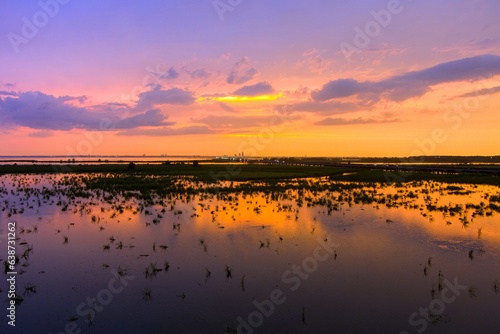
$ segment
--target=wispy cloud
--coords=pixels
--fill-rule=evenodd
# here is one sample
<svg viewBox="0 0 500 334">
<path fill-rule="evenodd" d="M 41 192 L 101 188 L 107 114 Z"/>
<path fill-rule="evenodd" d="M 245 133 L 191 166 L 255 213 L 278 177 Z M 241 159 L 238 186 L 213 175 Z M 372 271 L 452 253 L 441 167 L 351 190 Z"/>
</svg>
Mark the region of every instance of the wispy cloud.
<svg viewBox="0 0 500 334">
<path fill-rule="evenodd" d="M 371 118 L 363 118 L 361 117 L 353 119 L 337 118 L 331 118 L 329 117 L 315 123 L 317 125 L 333 126 L 350 125 L 371 124 L 388 123 L 399 122 L 399 120 L 397 119 L 391 119 L 379 120 Z"/>
<path fill-rule="evenodd" d="M 5 87 L 3 88 L 11 89 L 17 86 L 16 85 L 16 84 L 8 82 L 3 82 L 1 79 L 0 82 L 0 87 Z"/>
<path fill-rule="evenodd" d="M 212 115 L 200 118 L 193 118 L 192 121 L 196 123 L 201 123 L 211 127 L 215 129 L 225 129 L 229 128 L 234 129 L 241 129 L 266 126 L 270 124 L 275 124 L 273 116 L 231 116 L 233 115 L 219 116 Z"/>
<path fill-rule="evenodd" d="M 212 75 L 204 68 L 200 68 L 192 71 L 185 69 L 183 70 L 187 73 L 188 73 L 191 78 L 196 79 L 206 79 L 210 77 Z"/>
<path fill-rule="evenodd" d="M 221 102 L 217 102 L 217 105 L 223 110 L 227 112 L 235 113 L 237 111 L 229 105 L 225 103 Z"/>
<path fill-rule="evenodd" d="M 150 70 L 151 75 L 152 75 L 158 79 L 165 79 L 170 80 L 178 78 L 180 75 L 178 71 L 173 67 L 171 67 L 166 71 L 159 71 L 157 65 L 157 70 Z"/>
<path fill-rule="evenodd" d="M 480 53 L 486 53 L 497 52 L 500 48 L 500 40 L 491 38 L 485 38 L 481 39 L 474 39 L 470 40 L 465 43 L 450 47 L 444 48 L 437 48 L 433 50 L 443 53 L 449 52 L 453 52 L 462 55 L 468 55 Z"/>
<path fill-rule="evenodd" d="M 500 92 L 500 86 L 496 86 L 496 87 L 487 88 L 463 94 L 457 97 L 460 97 L 458 98 L 474 97 L 479 96 L 496 94 L 496 93 Z"/>
<path fill-rule="evenodd" d="M 308 101 L 304 102 L 300 102 L 293 104 L 281 105 L 276 107 L 277 110 L 283 112 L 283 111 L 292 112 L 308 112 L 326 115 L 340 114 L 345 113 L 356 111 L 360 109 L 360 107 L 354 103 L 335 101 L 320 102 L 314 101 Z"/>
<path fill-rule="evenodd" d="M 243 57 L 242 59 L 234 64 L 232 69 L 226 80 L 230 84 L 243 84 L 253 79 L 257 76 L 259 72 L 254 68 L 250 66 L 248 57 Z"/>
<path fill-rule="evenodd" d="M 28 134 L 29 137 L 40 138 L 47 138 L 52 136 L 53 134 L 53 132 L 51 131 L 47 131 L 43 130 L 41 131 L 36 131 Z"/>
<path fill-rule="evenodd" d="M 306 68 L 309 72 L 318 73 L 322 73 L 330 68 L 333 64 L 333 60 L 323 58 L 318 50 L 313 48 L 308 50 L 303 53 L 302 58 L 297 64 L 297 68 Z"/>
<path fill-rule="evenodd" d="M 190 127 L 176 128 L 169 127 L 155 128 L 150 128 L 132 129 L 124 131 L 118 132 L 118 135 L 125 136 L 154 136 L 152 137 L 161 136 L 178 136 L 185 135 L 208 134 L 213 133 L 213 131 L 207 127 L 203 126 L 188 126 Z"/>
</svg>

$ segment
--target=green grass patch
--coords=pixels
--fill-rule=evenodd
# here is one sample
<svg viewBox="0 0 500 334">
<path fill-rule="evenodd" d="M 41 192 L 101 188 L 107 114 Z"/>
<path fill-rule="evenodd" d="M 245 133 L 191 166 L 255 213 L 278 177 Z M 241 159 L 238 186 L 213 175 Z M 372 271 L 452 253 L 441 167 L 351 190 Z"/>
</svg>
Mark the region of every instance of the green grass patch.
<svg viewBox="0 0 500 334">
<path fill-rule="evenodd" d="M 356 167 L 306 166 L 259 164 L 242 164 L 200 163 L 200 165 L 172 163 L 167 165 L 159 164 L 135 164 L 132 168 L 126 164 L 83 164 L 47 165 L 40 164 L 24 165 L 0 165 L 0 174 L 20 174 L 71 173 L 80 174 L 90 173 L 115 174 L 123 176 L 130 176 L 130 178 L 119 178 L 124 181 L 113 180 L 117 182 L 131 182 L 141 176 L 190 176 L 197 180 L 206 182 L 227 181 L 274 180 L 284 180 L 294 178 L 319 177 L 327 176 L 334 181 L 365 182 L 377 182 L 381 183 L 394 182 L 431 181 L 450 183 L 485 184 L 500 185 L 500 178 L 493 175 L 474 174 L 470 173 L 452 174 L 442 174 L 426 172 L 388 172 L 378 169 L 369 169 Z M 157 182 L 152 178 L 151 183 Z"/>
</svg>

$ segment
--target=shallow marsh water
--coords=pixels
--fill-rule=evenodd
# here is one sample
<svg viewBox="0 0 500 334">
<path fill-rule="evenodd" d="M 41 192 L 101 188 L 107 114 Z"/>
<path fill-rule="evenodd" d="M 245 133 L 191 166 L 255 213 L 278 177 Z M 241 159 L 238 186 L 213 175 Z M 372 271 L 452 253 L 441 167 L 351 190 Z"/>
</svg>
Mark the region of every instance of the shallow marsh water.
<svg viewBox="0 0 500 334">
<path fill-rule="evenodd" d="M 331 183 L 325 178 L 283 182 L 294 186 L 265 190 L 265 183 L 221 183 L 213 186 L 178 177 L 176 184 L 190 191 L 144 197 L 140 193 L 90 189 L 81 176 L 21 175 L 0 177 L 0 218 L 0 259 L 6 260 L 7 221 L 16 221 L 18 241 L 17 292 L 23 300 L 18 304 L 15 331 L 7 324 L 4 314 L 0 332 L 28 333 L 156 333 L 237 333 L 312 333 L 321 332 L 366 333 L 497 333 L 500 310 L 500 253 L 499 188 L 491 186 L 453 185 L 426 182 L 398 185 Z M 3 311 L 8 305 L 6 281 L 2 278 L 0 300 Z M 98 179 L 102 175 L 84 175 L 89 179 Z"/>
</svg>

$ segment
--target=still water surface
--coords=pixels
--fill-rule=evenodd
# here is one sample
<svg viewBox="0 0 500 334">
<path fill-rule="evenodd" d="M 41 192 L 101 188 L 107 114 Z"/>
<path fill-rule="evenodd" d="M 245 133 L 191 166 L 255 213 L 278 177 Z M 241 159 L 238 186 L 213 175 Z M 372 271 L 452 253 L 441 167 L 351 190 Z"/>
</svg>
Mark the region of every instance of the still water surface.
<svg viewBox="0 0 500 334">
<path fill-rule="evenodd" d="M 500 310 L 500 188 L 491 186 L 451 185 L 429 182 L 396 185 L 332 183 L 325 179 L 294 180 L 290 189 L 251 191 L 262 183 L 220 183 L 220 192 L 212 186 L 179 177 L 177 184 L 190 192 L 179 191 L 147 198 L 138 193 L 116 193 L 87 188 L 81 176 L 22 175 L 0 177 L 0 259 L 7 259 L 7 222 L 17 222 L 17 253 L 20 258 L 17 268 L 17 292 L 22 301 L 17 307 L 15 331 L 7 325 L 6 310 L 8 304 L 6 279 L 2 279 L 0 297 L 2 318 L 1 333 L 130 333 L 494 333 L 498 330 Z M 94 180 L 102 175 L 89 174 L 82 177 Z"/>
</svg>

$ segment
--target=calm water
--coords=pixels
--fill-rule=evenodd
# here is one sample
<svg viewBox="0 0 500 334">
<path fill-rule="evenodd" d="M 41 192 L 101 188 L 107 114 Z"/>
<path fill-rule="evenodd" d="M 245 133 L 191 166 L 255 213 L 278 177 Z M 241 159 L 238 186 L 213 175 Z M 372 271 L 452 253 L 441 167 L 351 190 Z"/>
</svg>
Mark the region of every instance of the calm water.
<svg viewBox="0 0 500 334">
<path fill-rule="evenodd" d="M 262 184 L 218 184 L 220 191 L 181 191 L 145 199 L 137 193 L 113 193 L 87 190 L 80 176 L 60 177 L 54 176 L 0 176 L 0 259 L 7 259 L 7 222 L 17 222 L 17 253 L 20 258 L 17 268 L 17 293 L 22 300 L 17 306 L 15 330 L 7 324 L 6 315 L 8 304 L 6 279 L 1 280 L 2 333 L 142 333 L 496 333 L 500 322 L 500 197 L 500 188 L 489 186 L 453 185 L 423 182 L 402 187 L 392 186 L 329 183 L 326 179 L 312 179 L 296 183 L 293 189 L 274 191 L 250 191 Z M 177 179 L 175 184 L 184 189 L 214 187 L 184 179 Z M 230 192 L 227 187 L 246 190 Z M 100 175 L 84 175 L 91 180 Z"/>
</svg>

